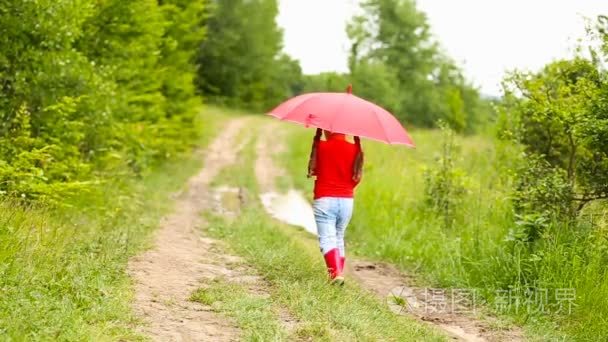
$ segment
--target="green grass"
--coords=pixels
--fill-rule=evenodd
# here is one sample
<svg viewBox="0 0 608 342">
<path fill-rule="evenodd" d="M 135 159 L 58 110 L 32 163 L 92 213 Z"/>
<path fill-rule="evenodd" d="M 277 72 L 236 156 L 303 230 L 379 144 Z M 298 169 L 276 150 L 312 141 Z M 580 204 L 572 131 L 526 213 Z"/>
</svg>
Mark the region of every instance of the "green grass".
<svg viewBox="0 0 608 342">
<path fill-rule="evenodd" d="M 257 184 L 255 178 L 251 176 L 253 171 L 244 169 L 246 167 L 253 167 L 255 155 L 256 144 L 258 137 L 257 135 L 259 130 L 257 125 L 253 125 L 255 119 L 251 118 L 251 123 L 247 129 L 248 134 L 237 137 L 237 141 L 233 143 L 237 145 L 244 144 L 243 148 L 240 153 L 235 164 L 232 165 L 221 171 L 219 175 L 211 181 L 211 186 L 226 185 L 240 187 L 248 190 L 253 194 L 258 193 Z"/>
<path fill-rule="evenodd" d="M 478 289 L 493 309 L 497 290 L 506 289 L 522 294 L 524 283 L 547 289 L 573 288 L 577 291 L 575 305 L 570 315 L 555 313 L 557 301 L 550 299 L 549 314 L 511 310 L 500 314 L 525 326 L 531 337 L 540 340 L 568 340 L 592 341 L 608 339 L 608 233 L 606 206 L 599 203 L 588 208 L 597 212 L 594 227 L 582 222 L 575 228 L 557 224 L 532 248 L 505 240 L 514 224 L 509 196 L 512 169 L 517 163 L 517 149 L 482 137 L 456 138 L 461 147 L 457 165 L 463 171 L 467 192 L 458 206 L 453 229 L 444 229 L 441 218 L 424 204 L 424 169 L 434 167 L 442 136 L 437 131 L 416 131 L 413 136 L 419 147 L 414 150 L 365 142 L 367 164 L 363 181 L 356 195 L 355 215 L 347 235 L 348 251 L 368 258 L 389 261 L 418 276 L 421 285 Z M 90 191 L 65 200 L 62 208 L 27 207 L 6 201 L 0 203 L 0 340 L 143 340 L 132 328 L 138 324 L 131 311 L 132 288 L 125 269 L 128 258 L 150 245 L 150 238 L 161 216 L 171 209 L 170 195 L 184 185 L 187 178 L 201 167 L 200 157 L 182 156 L 164 164 L 141 179 L 110 179 Z M 254 119 L 245 146 L 238 163 L 223 171 L 212 184 L 243 187 L 250 193 L 247 206 L 235 220 L 210 217 L 209 234 L 226 241 L 234 252 L 244 257 L 268 283 L 270 297 L 260 296 L 224 279 L 210 285 L 193 294 L 193 299 L 212 305 L 215 310 L 234 318 L 248 340 L 443 340 L 443 336 L 418 322 L 392 314 L 382 302 L 350 282 L 343 289 L 326 285 L 324 267 L 315 238 L 266 217 L 257 201 L 257 186 L 253 173 L 256 137 L 262 120 Z M 310 192 L 313 183 L 304 176 L 313 131 L 286 125 L 289 147 L 280 160 L 292 176 L 278 179 L 280 188 L 293 186 Z M 205 145 L 218 130 L 223 119 L 236 114 L 209 106 L 204 113 L 207 124 L 200 144 Z M 283 309 L 298 320 L 293 331 L 283 328 L 279 313 Z"/>
<path fill-rule="evenodd" d="M 188 177 L 201 167 L 200 159 L 190 155 L 177 158 L 166 163 L 139 180 L 119 178 L 111 179 L 91 191 L 65 200 L 63 208 L 25 207 L 8 202 L 0 202 L 0 340 L 95 340 L 138 340 L 142 338 L 131 329 L 135 323 L 130 306 L 132 290 L 126 269 L 128 258 L 149 245 L 151 233 L 158 225 L 160 217 L 171 209 L 171 202 L 166 199 L 183 186 Z M 227 115 L 214 108 L 208 108 L 203 113 L 205 123 L 200 145 L 205 145 L 220 127 L 220 123 Z"/>
<path fill-rule="evenodd" d="M 442 132 L 420 130 L 412 133 L 418 147 L 414 150 L 365 141 L 366 163 L 363 181 L 356 192 L 355 213 L 347 235 L 349 251 L 368 258 L 389 261 L 418 276 L 423 285 L 476 289 L 488 302 L 487 308 L 493 309 L 500 290 L 508 290 L 514 295 L 524 295 L 527 283 L 536 288 L 549 290 L 548 307 L 551 312 L 547 313 L 510 306 L 511 310 L 499 313 L 524 325 L 531 338 L 542 339 L 608 340 L 608 288 L 606 223 L 607 209 L 600 206 L 596 221 L 601 221 L 593 228 L 586 228 L 582 223 L 575 227 L 566 227 L 561 223 L 555 224 L 542 240 L 533 247 L 508 241 L 509 232 L 515 225 L 509 196 L 512 185 L 512 171 L 518 163 L 519 152 L 516 147 L 481 136 L 455 137 L 460 147 L 456 164 L 461 171 L 467 191 L 455 209 L 455 225 L 450 229 L 445 228 L 441 217 L 426 206 L 424 200 L 425 187 L 424 169 L 437 167 L 435 160 L 441 150 Z M 292 185 L 306 191 L 312 189 L 312 182 L 303 177 L 310 149 L 310 141 L 314 132 L 286 124 L 285 129 L 289 130 L 289 148 L 280 159 L 293 177 Z M 559 305 L 555 297 L 555 290 L 572 287 L 576 292 L 576 301 L 571 314 L 556 313 Z"/>
<path fill-rule="evenodd" d="M 212 236 L 227 241 L 237 254 L 241 255 L 269 282 L 272 302 L 286 308 L 300 322 L 291 338 L 311 338 L 315 340 L 383 340 L 406 341 L 422 340 L 426 341 L 444 340 L 440 334 L 421 324 L 405 317 L 395 315 L 372 295 L 353 284 L 348 284 L 343 288 L 328 285 L 323 264 L 318 249 L 310 247 L 317 241 L 303 238 L 294 229 L 277 223 L 262 213 L 259 207 L 254 206 L 245 210 L 236 221 L 226 221 L 220 218 L 211 218 L 209 231 Z M 269 320 L 267 324 L 257 327 L 258 331 L 269 329 L 276 325 L 276 321 Z M 239 307 L 233 304 L 225 304 L 234 311 Z M 229 301 L 239 301 L 238 296 L 225 299 Z"/>
<path fill-rule="evenodd" d="M 245 340 L 256 341 L 268 341 L 285 340 L 287 337 L 287 333 L 280 323 L 278 310 L 269 297 L 257 294 L 251 294 L 246 287 L 240 284 L 232 283 L 224 279 L 216 279 L 206 287 L 198 290 L 192 295 L 192 300 L 211 306 L 215 311 L 235 318 L 239 326 L 244 332 L 241 338 Z"/>
<path fill-rule="evenodd" d="M 293 330 L 285 340 L 299 339 L 321 341 L 347 340 L 368 341 L 436 341 L 445 340 L 444 336 L 427 326 L 406 317 L 393 314 L 384 303 L 380 302 L 376 297 L 352 283 L 347 283 L 345 287 L 330 286 L 327 282 L 325 267 L 318 249 L 317 241 L 313 237 L 291 227 L 281 224 L 267 216 L 253 195 L 237 219 L 226 219 L 208 214 L 209 226 L 206 232 L 214 237 L 226 241 L 235 253 L 242 256 L 268 282 L 270 295 L 269 305 L 285 308 L 298 322 Z M 236 318 L 239 325 L 251 337 L 252 328 L 249 310 L 240 308 L 237 304 L 244 299 L 249 303 L 251 295 L 240 293 L 235 296 L 224 295 L 232 288 L 227 284 L 222 284 L 218 287 L 199 291 L 194 297 L 208 303 L 219 299 L 222 303 L 216 304 L 221 312 Z M 246 187 L 251 194 L 256 194 L 253 171 L 254 149 L 247 148 L 243 152 L 237 164 L 222 172 L 222 178 L 226 185 Z M 263 325 L 255 325 L 255 332 L 261 336 L 275 336 L 278 317 L 268 314 L 268 319 Z"/>
</svg>

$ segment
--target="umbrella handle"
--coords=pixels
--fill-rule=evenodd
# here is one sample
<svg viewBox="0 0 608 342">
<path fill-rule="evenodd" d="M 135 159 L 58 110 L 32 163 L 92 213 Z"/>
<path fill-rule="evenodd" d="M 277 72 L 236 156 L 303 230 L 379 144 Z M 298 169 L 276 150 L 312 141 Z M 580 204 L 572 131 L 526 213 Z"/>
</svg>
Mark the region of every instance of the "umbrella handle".
<svg viewBox="0 0 608 342">
<path fill-rule="evenodd" d="M 315 136 L 314 136 L 309 159 L 308 168 L 307 178 L 310 178 L 316 174 L 317 154 L 317 145 L 321 138 L 322 132 L 321 128 L 317 128 L 316 131 Z"/>
</svg>

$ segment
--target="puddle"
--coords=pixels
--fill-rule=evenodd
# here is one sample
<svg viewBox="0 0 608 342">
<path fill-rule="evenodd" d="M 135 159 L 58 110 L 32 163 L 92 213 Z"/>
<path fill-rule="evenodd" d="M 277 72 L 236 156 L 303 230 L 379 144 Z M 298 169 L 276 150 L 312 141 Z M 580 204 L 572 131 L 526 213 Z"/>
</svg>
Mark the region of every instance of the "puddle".
<svg viewBox="0 0 608 342">
<path fill-rule="evenodd" d="M 312 208 L 308 201 L 301 192 L 294 190 L 289 190 L 286 194 L 281 194 L 274 192 L 261 193 L 260 198 L 265 209 L 270 215 L 276 219 L 286 223 L 304 228 L 308 232 L 314 235 L 317 235 L 316 225 Z"/>
</svg>

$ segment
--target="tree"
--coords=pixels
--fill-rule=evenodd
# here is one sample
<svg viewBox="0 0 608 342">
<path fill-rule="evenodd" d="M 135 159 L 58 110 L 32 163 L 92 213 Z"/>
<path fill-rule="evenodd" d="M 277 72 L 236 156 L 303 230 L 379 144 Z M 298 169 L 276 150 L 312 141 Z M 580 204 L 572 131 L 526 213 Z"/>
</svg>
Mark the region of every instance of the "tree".
<svg viewBox="0 0 608 342">
<path fill-rule="evenodd" d="M 64 190 L 68 190 L 79 181 L 90 176 L 91 165 L 87 163 L 91 151 L 89 142 L 95 140 L 108 125 L 105 115 L 112 102 L 113 83 L 105 77 L 100 67 L 92 63 L 82 51 L 76 49 L 77 41 L 85 35 L 83 26 L 95 13 L 95 6 L 92 2 L 54 1 L 11 1 L 0 4 L 0 97 L 0 193 L 28 198 L 50 196 L 61 198 Z M 52 183 L 63 183 L 63 188 L 53 187 Z M 92 123 L 101 129 L 94 129 Z"/>
<path fill-rule="evenodd" d="M 272 77 L 271 81 L 266 86 L 266 94 L 262 109 L 268 109 L 274 107 L 287 98 L 302 93 L 304 86 L 304 79 L 301 68 L 298 61 L 285 54 L 280 54 L 275 60 L 273 68 Z"/>
<path fill-rule="evenodd" d="M 353 90 L 358 96 L 382 104 L 385 108 L 393 113 L 400 113 L 402 104 L 400 100 L 401 96 L 399 88 L 399 82 L 396 75 L 384 64 L 372 61 L 361 61 L 351 75 L 352 78 Z"/>
<path fill-rule="evenodd" d="M 597 199 L 608 198 L 608 109 L 608 78 L 605 70 L 591 60 L 578 57 L 572 60 L 564 60 L 553 62 L 537 73 L 515 73 L 508 80 L 506 87 L 506 102 L 503 108 L 503 115 L 514 115 L 511 126 L 516 137 L 525 147 L 531 159 L 541 159 L 545 164 L 535 162 L 544 169 L 532 175 L 526 173 L 525 183 L 526 194 L 522 198 L 529 202 L 539 202 L 530 209 L 547 206 L 547 201 L 536 201 L 534 194 L 545 196 L 552 191 L 562 193 L 552 198 L 562 198 L 562 203 L 552 203 L 554 208 L 568 207 L 566 214 L 573 217 L 589 202 Z M 538 188 L 545 189 L 537 192 Z"/>
<path fill-rule="evenodd" d="M 205 36 L 204 17 L 208 15 L 205 0 L 192 1 L 188 0 L 163 0 L 160 8 L 164 17 L 165 25 L 162 47 L 162 55 L 163 73 L 161 90 L 166 98 L 170 99 L 165 110 L 169 118 L 178 115 L 185 115 L 187 120 L 192 120 L 192 112 L 196 111 L 197 100 L 194 79 L 197 72 L 196 57 L 199 46 L 204 40 Z"/>
<path fill-rule="evenodd" d="M 325 72 L 320 74 L 312 75 L 304 75 L 304 83 L 303 92 L 341 92 L 345 91 L 346 87 L 352 82 L 350 75 L 333 72 Z"/>
<path fill-rule="evenodd" d="M 276 102 L 277 98 L 270 101 L 267 95 L 276 96 L 281 93 L 276 89 L 268 91 L 268 87 L 274 86 L 272 82 L 282 76 L 276 74 L 285 68 L 292 72 L 297 71 L 293 66 L 293 62 L 281 57 L 282 41 L 282 33 L 275 21 L 278 11 L 277 0 L 220 0 L 215 2 L 210 18 L 206 21 L 207 29 L 207 38 L 201 46 L 198 61 L 201 66 L 197 82 L 201 92 L 215 102 L 257 110 L 266 110 L 269 102 Z"/>
<path fill-rule="evenodd" d="M 111 172 L 117 169 L 141 173 L 172 154 L 188 148 L 196 139 L 194 90 L 191 81 L 196 68 L 192 57 L 203 38 L 204 31 L 199 17 L 206 1 L 164 0 L 161 6 L 156 0 L 117 1 L 20 0 L 0 3 L 0 143 L 0 194 L 61 198 L 63 192 L 97 176 L 96 171 Z"/>
<path fill-rule="evenodd" d="M 395 97 L 382 96 L 374 100 L 387 107 L 395 108 L 396 114 L 401 120 L 421 126 L 432 127 L 441 119 L 447 122 L 457 131 L 472 131 L 481 120 L 475 119 L 481 108 L 479 94 L 464 78 L 456 64 L 444 55 L 433 38 L 425 14 L 417 10 L 415 2 L 410 0 L 367 0 L 361 4 L 364 14 L 353 18 L 347 29 L 350 38 L 352 42 L 349 66 L 353 76 L 361 79 L 360 67 L 367 74 L 371 65 L 378 70 L 381 63 L 383 75 L 389 75 L 390 83 L 396 90 L 390 94 Z M 380 88 L 372 90 L 359 88 L 359 92 L 374 94 L 384 94 L 385 82 L 365 82 L 365 88 Z"/>
</svg>

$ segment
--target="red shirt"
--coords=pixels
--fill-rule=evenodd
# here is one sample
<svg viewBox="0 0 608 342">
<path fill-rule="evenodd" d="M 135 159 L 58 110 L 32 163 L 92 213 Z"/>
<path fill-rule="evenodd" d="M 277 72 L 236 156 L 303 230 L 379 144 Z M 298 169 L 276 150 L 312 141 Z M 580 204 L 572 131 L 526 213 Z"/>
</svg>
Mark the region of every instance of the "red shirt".
<svg viewBox="0 0 608 342">
<path fill-rule="evenodd" d="M 337 197 L 352 198 L 354 193 L 354 189 L 358 183 L 353 180 L 353 169 L 358 150 L 357 146 L 347 141 L 342 137 L 332 137 L 326 141 L 319 141 L 317 146 L 316 165 L 315 171 L 316 177 L 314 192 L 314 199 L 325 197 Z"/>
</svg>

